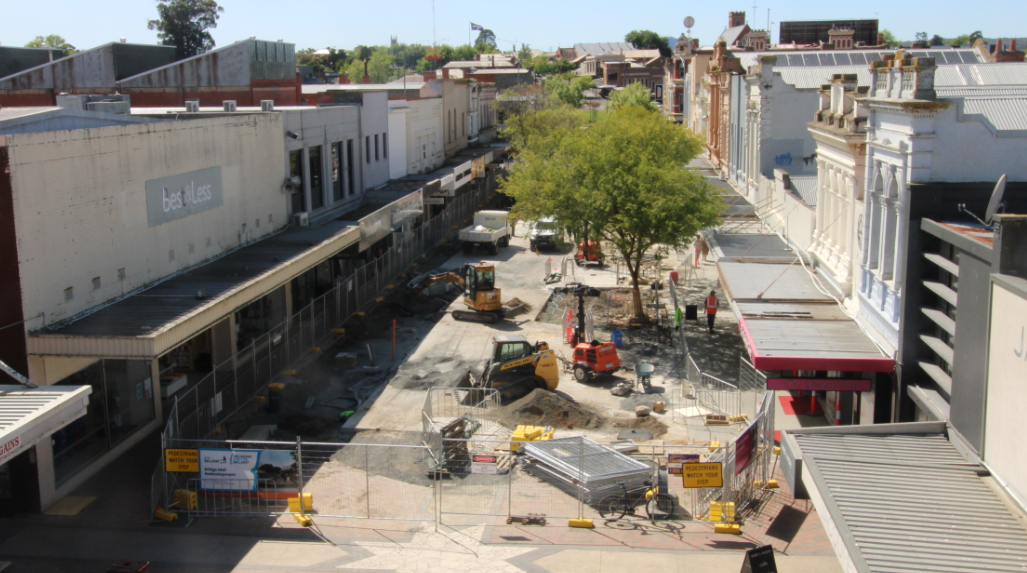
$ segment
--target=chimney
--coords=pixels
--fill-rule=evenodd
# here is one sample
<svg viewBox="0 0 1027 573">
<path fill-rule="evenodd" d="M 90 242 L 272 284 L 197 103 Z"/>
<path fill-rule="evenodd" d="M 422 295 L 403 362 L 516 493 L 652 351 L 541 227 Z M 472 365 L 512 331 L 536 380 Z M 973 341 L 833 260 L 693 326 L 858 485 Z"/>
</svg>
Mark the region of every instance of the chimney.
<svg viewBox="0 0 1027 573">
<path fill-rule="evenodd" d="M 1010 40 L 1010 44 L 1009 49 L 1010 52 L 1015 52 L 1017 51 L 1016 44 L 1016 40 L 1015 38 Z"/>
<path fill-rule="evenodd" d="M 886 44 L 885 43 L 885 39 L 883 34 L 879 33 L 877 36 L 877 44 L 878 46 Z"/>
<path fill-rule="evenodd" d="M 450 77 L 450 69 L 444 68 L 442 70 L 442 78 L 445 79 L 449 79 Z"/>
<path fill-rule="evenodd" d="M 745 25 L 746 13 L 744 10 L 739 12 L 729 12 L 729 28 L 734 27 L 741 26 Z"/>
<path fill-rule="evenodd" d="M 369 84 L 371 83 L 371 79 L 368 75 L 364 75 L 362 79 L 362 83 L 365 84 Z"/>
<path fill-rule="evenodd" d="M 423 78 L 425 82 L 427 82 L 436 79 L 436 75 L 435 72 L 427 72 L 423 74 Z"/>
</svg>

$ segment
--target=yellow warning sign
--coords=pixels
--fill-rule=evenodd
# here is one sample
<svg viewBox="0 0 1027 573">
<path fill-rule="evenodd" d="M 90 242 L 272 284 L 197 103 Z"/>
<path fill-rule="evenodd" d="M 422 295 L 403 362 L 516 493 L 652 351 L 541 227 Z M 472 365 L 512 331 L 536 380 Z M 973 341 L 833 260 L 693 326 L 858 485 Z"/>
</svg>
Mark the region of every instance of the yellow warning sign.
<svg viewBox="0 0 1027 573">
<path fill-rule="evenodd" d="M 192 473 L 199 472 L 198 449 L 165 449 L 165 467 L 167 472 L 179 472 Z"/>
<path fill-rule="evenodd" d="M 723 465 L 721 462 L 711 463 L 696 463 L 683 463 L 682 468 L 683 488 L 723 487 Z"/>
</svg>

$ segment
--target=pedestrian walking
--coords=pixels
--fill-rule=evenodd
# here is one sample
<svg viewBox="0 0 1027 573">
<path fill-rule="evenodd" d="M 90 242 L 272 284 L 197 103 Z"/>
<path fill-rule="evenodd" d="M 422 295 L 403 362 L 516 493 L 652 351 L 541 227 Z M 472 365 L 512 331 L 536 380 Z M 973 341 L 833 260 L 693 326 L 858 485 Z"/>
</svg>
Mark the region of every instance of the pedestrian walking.
<svg viewBox="0 0 1027 573">
<path fill-rule="evenodd" d="M 682 319 L 684 313 L 680 307 L 677 307 L 675 313 L 675 330 L 680 331 Z"/>
<path fill-rule="evenodd" d="M 701 239 L 697 239 L 694 245 L 694 263 L 693 267 L 698 268 L 701 246 L 700 248 Z"/>
<path fill-rule="evenodd" d="M 702 255 L 704 262 L 708 262 L 709 246 L 704 240 L 700 239 L 701 243 Z"/>
<path fill-rule="evenodd" d="M 711 290 L 710 295 L 706 298 L 705 309 L 710 334 L 712 334 L 714 329 L 714 322 L 719 303 L 718 299 L 715 295 L 715 291 Z"/>
</svg>

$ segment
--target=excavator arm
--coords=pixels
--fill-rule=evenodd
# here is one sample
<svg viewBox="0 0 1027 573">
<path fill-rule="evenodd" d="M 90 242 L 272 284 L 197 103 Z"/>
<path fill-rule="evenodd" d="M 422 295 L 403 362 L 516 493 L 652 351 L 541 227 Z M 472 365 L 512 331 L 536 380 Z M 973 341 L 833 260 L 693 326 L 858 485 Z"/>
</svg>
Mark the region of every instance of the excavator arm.
<svg viewBox="0 0 1027 573">
<path fill-rule="evenodd" d="M 439 283 L 443 283 L 456 284 L 462 288 L 466 285 L 464 279 L 458 274 L 451 272 L 444 273 L 433 275 L 428 275 L 415 287 L 415 294 L 419 294 L 429 288 L 433 285 Z"/>
</svg>

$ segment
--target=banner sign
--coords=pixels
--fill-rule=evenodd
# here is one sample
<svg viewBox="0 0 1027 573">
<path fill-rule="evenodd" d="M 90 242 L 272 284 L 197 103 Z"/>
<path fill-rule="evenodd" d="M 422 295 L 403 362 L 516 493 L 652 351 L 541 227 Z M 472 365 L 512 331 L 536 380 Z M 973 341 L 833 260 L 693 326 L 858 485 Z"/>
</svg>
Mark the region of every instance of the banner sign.
<svg viewBox="0 0 1027 573">
<path fill-rule="evenodd" d="M 735 440 L 735 475 L 740 474 L 755 458 L 758 446 L 758 440 L 757 429 L 759 417 Z"/>
<path fill-rule="evenodd" d="M 229 491 L 257 491 L 257 471 L 260 461 L 262 450 L 199 449 L 199 470 L 201 481 L 201 489 L 206 490 Z"/>
<path fill-rule="evenodd" d="M 767 378 L 767 390 L 793 390 L 816 391 L 844 391 L 869 392 L 872 388 L 872 381 L 868 379 L 855 379 L 827 378 L 821 379 L 799 378 Z"/>
<path fill-rule="evenodd" d="M 219 207 L 223 204 L 222 176 L 221 167 L 217 166 L 191 172 L 163 177 L 146 181 L 145 186 L 148 226 L 153 227 L 197 213 Z"/>
</svg>

